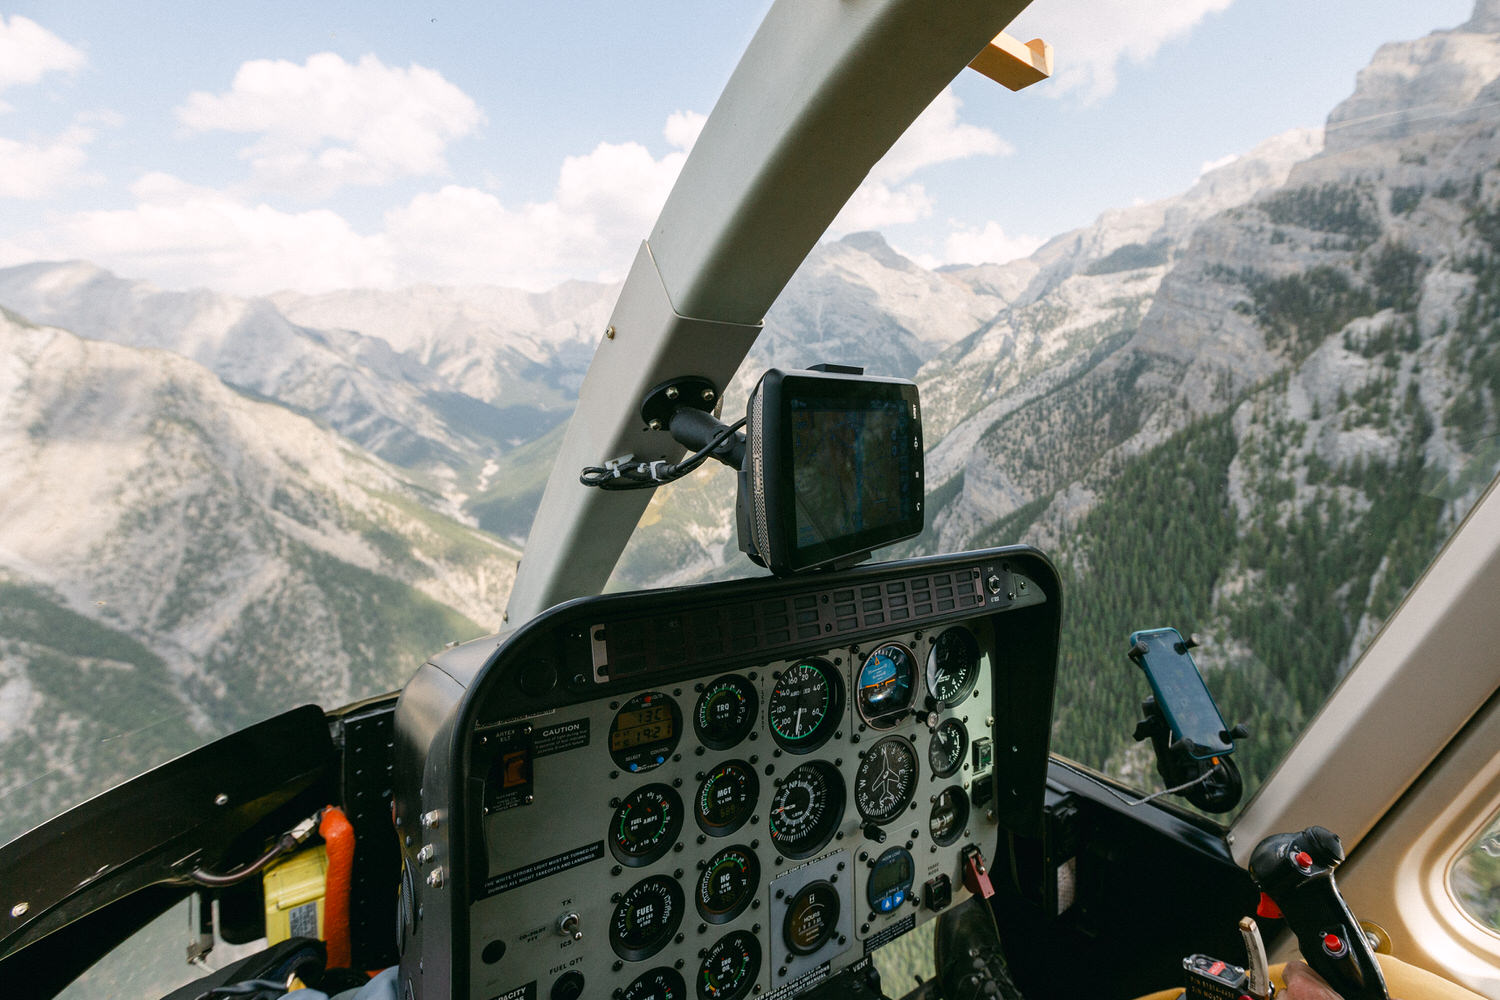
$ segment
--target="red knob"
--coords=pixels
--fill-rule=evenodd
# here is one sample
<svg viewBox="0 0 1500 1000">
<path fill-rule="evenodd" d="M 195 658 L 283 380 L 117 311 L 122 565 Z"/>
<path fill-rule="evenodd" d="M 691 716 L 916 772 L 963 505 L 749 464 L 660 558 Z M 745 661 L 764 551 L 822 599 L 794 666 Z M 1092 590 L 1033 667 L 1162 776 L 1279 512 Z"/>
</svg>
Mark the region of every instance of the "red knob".
<svg viewBox="0 0 1500 1000">
<path fill-rule="evenodd" d="M 1305 873 L 1311 870 L 1313 863 L 1312 857 L 1305 851 L 1300 851 L 1293 856 L 1293 861 L 1300 870 Z"/>
<path fill-rule="evenodd" d="M 1346 950 L 1346 946 L 1343 940 L 1337 934 L 1329 932 L 1325 934 L 1323 938 L 1323 945 L 1325 950 L 1332 956 L 1337 957 L 1343 954 Z"/>
</svg>

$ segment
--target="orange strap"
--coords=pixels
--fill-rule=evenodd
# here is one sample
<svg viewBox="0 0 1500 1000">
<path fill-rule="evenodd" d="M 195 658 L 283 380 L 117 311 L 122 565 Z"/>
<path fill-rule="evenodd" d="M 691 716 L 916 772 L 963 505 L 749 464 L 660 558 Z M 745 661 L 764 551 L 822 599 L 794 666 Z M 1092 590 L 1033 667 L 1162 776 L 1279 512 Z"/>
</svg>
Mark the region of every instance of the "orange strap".
<svg viewBox="0 0 1500 1000">
<path fill-rule="evenodd" d="M 325 842 L 328 862 L 325 884 L 324 907 L 324 940 L 327 945 L 327 968 L 348 968 L 351 964 L 350 913 L 350 891 L 355 842 L 354 830 L 343 812 L 332 804 L 323 810 L 318 832 Z"/>
</svg>

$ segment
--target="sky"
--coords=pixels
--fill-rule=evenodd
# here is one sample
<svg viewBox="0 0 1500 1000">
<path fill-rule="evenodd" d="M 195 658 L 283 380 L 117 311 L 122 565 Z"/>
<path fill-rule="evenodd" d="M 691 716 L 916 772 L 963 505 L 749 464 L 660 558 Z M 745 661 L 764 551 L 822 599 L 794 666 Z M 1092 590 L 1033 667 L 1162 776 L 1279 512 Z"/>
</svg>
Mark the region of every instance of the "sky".
<svg viewBox="0 0 1500 1000">
<path fill-rule="evenodd" d="M 356 0 L 114 4 L 48 0 L 0 7 L 0 265 L 77 258 L 171 289 L 202 287 L 244 295 L 415 284 L 495 284 L 541 290 L 570 279 L 618 280 L 628 268 L 714 102 L 769 4 L 766 0 L 577 0 L 571 3 Z M 1017 95 L 965 70 L 875 168 L 827 234 L 879 229 L 895 248 L 924 264 L 1004 262 L 1113 208 L 1178 194 L 1204 171 L 1287 129 L 1320 125 L 1379 46 L 1466 21 L 1473 0 L 1036 0 L 1008 30 L 1021 39 L 1041 36 L 1056 47 L 1056 75 Z"/>
</svg>

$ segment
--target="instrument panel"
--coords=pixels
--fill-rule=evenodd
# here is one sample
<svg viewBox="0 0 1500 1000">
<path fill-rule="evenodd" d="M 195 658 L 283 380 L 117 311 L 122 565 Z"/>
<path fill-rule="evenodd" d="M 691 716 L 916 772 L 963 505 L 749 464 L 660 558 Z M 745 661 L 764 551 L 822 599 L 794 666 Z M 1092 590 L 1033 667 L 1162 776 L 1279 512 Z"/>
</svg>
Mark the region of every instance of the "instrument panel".
<svg viewBox="0 0 1500 1000">
<path fill-rule="evenodd" d="M 770 581 L 598 599 L 562 606 L 552 627 L 439 657 L 409 686 L 398 712 L 397 822 L 403 833 L 402 973 L 412 996 L 568 1000 L 607 992 L 623 1000 L 788 1000 L 968 897 L 963 858 L 975 848 L 992 857 L 1001 828 L 1022 826 L 1042 784 L 1056 644 L 1055 580 L 1041 557 L 1025 549 L 970 555 L 955 572 L 929 559 L 807 581 Z M 763 593 L 793 584 L 810 592 L 785 600 L 817 610 L 818 640 L 778 642 L 777 622 L 758 613 L 755 640 L 682 655 L 658 646 L 644 659 L 637 648 L 646 620 L 657 636 L 714 610 L 764 604 Z M 825 637 L 846 607 L 840 596 L 873 589 L 886 598 L 835 642 Z M 887 617 L 918 579 L 947 580 L 897 628 Z M 951 606 L 939 611 L 941 587 L 950 587 Z M 446 745 L 457 761 L 434 764 Z"/>
</svg>

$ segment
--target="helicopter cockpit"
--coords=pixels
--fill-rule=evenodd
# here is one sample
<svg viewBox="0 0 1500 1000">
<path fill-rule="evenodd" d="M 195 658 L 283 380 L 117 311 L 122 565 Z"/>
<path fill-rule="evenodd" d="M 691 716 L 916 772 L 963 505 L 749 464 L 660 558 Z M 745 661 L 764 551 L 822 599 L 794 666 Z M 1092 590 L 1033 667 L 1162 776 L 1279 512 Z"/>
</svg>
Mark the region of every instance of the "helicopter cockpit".
<svg viewBox="0 0 1500 1000">
<path fill-rule="evenodd" d="M 1500 491 L 1487 491 L 1431 575 L 1457 582 L 1404 604 L 1382 634 L 1382 654 L 1355 669 L 1281 767 L 1288 775 L 1227 828 L 1216 821 L 1243 793 L 1234 755 L 1257 738 L 1247 719 L 1224 718 L 1190 654 L 1196 640 L 1148 619 L 1113 656 L 1141 708 L 1133 763 L 1163 779 L 1153 795 L 1053 753 L 1062 644 L 1077 597 L 1044 550 L 1016 543 L 870 562 L 873 552 L 921 533 L 927 501 L 921 402 L 913 381 L 866 375 L 846 357 L 760 375 L 736 424 L 722 410 L 773 301 L 874 164 L 957 72 L 970 65 L 1014 90 L 1048 77 L 1051 47 L 1002 34 L 1028 0 L 962 0 L 937 9 L 916 0 L 779 0 L 750 44 L 624 282 L 560 443 L 498 632 L 432 653 L 401 690 L 336 709 L 296 706 L 115 786 L 0 848 L 0 993 L 51 998 L 143 926 L 188 899 L 197 906 L 190 960 L 228 943 L 243 956 L 169 995 L 169 1000 L 296 995 L 423 1000 L 953 1000 L 1104 996 L 1299 998 L 1297 972 L 1270 965 L 1300 955 L 1347 1000 L 1474 996 L 1421 965 L 1485 984 L 1488 967 L 1434 961 L 1413 923 L 1396 924 L 1386 883 L 1368 878 L 1344 897 L 1334 876 L 1405 862 L 1404 822 L 1445 799 L 1459 771 L 1474 802 L 1495 786 L 1496 676 L 1471 665 L 1493 638 L 1492 584 L 1500 578 Z M 610 594 L 606 584 L 653 494 L 712 459 L 736 471 L 735 525 L 743 552 L 771 575 Z M 902 949 L 922 953 L 931 968 L 907 982 L 881 963 Z M 1349 761 L 1378 759 L 1394 790 L 1359 780 Z M 1387 739 L 1395 720 L 1413 717 L 1412 739 Z M 1398 933 L 1361 923 L 1373 911 Z M 1348 860 L 1338 833 L 1365 852 Z M 1455 698 L 1423 699 L 1439 683 Z"/>
</svg>

